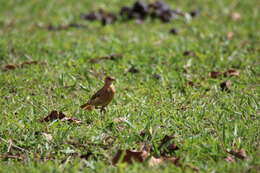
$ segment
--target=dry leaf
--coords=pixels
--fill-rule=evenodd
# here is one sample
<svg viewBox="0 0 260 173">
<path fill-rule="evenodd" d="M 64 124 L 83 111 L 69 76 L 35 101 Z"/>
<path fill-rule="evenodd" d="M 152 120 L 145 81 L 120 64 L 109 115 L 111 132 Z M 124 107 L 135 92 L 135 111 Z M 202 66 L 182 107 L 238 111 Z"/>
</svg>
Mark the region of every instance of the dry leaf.
<svg viewBox="0 0 260 173">
<path fill-rule="evenodd" d="M 229 69 L 231 70 L 226 70 L 228 71 L 224 72 L 224 76 L 226 77 L 233 76 L 239 76 L 240 72 L 239 71 L 234 69 Z"/>
<path fill-rule="evenodd" d="M 52 121 L 58 119 L 62 121 L 62 122 L 66 121 L 71 122 L 78 124 L 82 123 L 82 121 L 77 119 L 73 117 L 66 117 L 66 116 L 63 112 L 59 112 L 55 110 L 54 111 L 50 111 L 52 112 L 47 116 L 41 120 L 41 122 L 45 122 Z"/>
<path fill-rule="evenodd" d="M 12 64 L 8 64 L 4 66 L 3 70 L 5 71 L 9 70 L 13 70 L 17 68 L 17 66 Z"/>
<path fill-rule="evenodd" d="M 40 121 L 45 122 L 52 121 L 57 119 L 61 119 L 65 118 L 65 114 L 63 112 L 59 112 L 55 110 L 51 111 L 51 113 Z"/>
<path fill-rule="evenodd" d="M 115 165 L 120 162 L 122 162 L 132 164 L 134 162 L 144 162 L 147 157 L 148 157 L 148 153 L 145 151 L 134 151 L 128 150 L 122 151 L 124 150 L 119 150 L 113 158 L 112 161 L 113 165 Z"/>
<path fill-rule="evenodd" d="M 236 157 L 237 158 L 244 160 L 248 158 L 247 157 L 245 150 L 243 149 L 237 150 L 233 149 L 229 151 L 228 152 L 228 153 Z"/>
<path fill-rule="evenodd" d="M 237 21 L 241 19 L 241 17 L 240 13 L 237 12 L 233 12 L 231 15 L 231 17 L 233 21 Z"/>
<path fill-rule="evenodd" d="M 222 72 L 213 71 L 209 73 L 209 76 L 212 78 L 216 78 L 222 75 Z"/>
<path fill-rule="evenodd" d="M 51 141 L 53 138 L 51 134 L 43 133 L 42 134 L 47 141 Z"/>
<path fill-rule="evenodd" d="M 228 32 L 226 36 L 228 40 L 231 40 L 233 38 L 234 34 L 233 32 Z"/>
<path fill-rule="evenodd" d="M 230 80 L 229 80 L 222 82 L 220 85 L 222 91 L 229 91 L 231 87 L 232 83 Z"/>
</svg>

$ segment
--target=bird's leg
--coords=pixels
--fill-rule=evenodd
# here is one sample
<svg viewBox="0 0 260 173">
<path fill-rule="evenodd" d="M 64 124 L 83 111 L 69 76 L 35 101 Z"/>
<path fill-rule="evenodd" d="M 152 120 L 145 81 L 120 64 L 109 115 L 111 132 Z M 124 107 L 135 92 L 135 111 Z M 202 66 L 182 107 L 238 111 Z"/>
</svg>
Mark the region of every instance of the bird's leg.
<svg viewBox="0 0 260 173">
<path fill-rule="evenodd" d="M 101 113 L 106 113 L 106 111 L 105 106 L 102 106 L 100 110 Z"/>
</svg>

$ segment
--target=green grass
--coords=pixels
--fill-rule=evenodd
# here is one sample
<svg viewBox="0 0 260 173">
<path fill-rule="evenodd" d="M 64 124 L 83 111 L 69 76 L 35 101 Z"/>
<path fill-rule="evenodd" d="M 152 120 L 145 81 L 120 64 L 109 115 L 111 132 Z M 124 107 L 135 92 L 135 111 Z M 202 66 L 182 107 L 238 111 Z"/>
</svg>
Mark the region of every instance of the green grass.
<svg viewBox="0 0 260 173">
<path fill-rule="evenodd" d="M 120 22 L 103 27 L 97 22 L 89 23 L 80 19 L 80 14 L 95 9 L 102 8 L 115 12 L 123 5 L 130 5 L 134 1 L 106 0 L 92 1 L 70 1 L 62 0 L 56 1 L 11 0 L 1 2 L 0 11 L 0 60 L 1 68 L 7 64 L 20 64 L 26 61 L 35 60 L 41 63 L 7 71 L 0 71 L 0 137 L 26 150 L 26 153 L 12 146 L 10 153 L 26 155 L 24 160 L 8 159 L 0 158 L 0 172 L 149 172 L 193 172 L 187 168 L 181 168 L 172 164 L 164 164 L 153 167 L 142 164 L 111 166 L 111 159 L 118 149 L 132 149 L 138 147 L 138 143 L 145 142 L 155 146 L 166 135 L 174 135 L 176 144 L 180 147 L 174 157 L 180 157 L 182 165 L 191 165 L 199 168 L 201 172 L 259 172 L 260 156 L 260 117 L 259 112 L 260 76 L 260 43 L 259 0 L 242 1 L 236 0 L 227 0 L 209 1 L 205 0 L 191 1 L 168 1 L 173 8 L 179 8 L 185 11 L 200 9 L 200 15 L 189 22 L 181 17 L 168 24 L 148 20 L 141 24 L 133 22 Z M 116 84 L 117 92 L 115 99 L 109 106 L 106 115 L 101 115 L 99 111 L 89 112 L 83 111 L 79 108 L 102 84 L 103 73 L 115 76 L 119 80 Z M 38 120 L 48 115 L 51 110 L 63 111 L 66 115 L 75 117 L 83 121 L 82 125 L 70 124 L 58 121 L 42 123 Z M 238 149 L 243 148 L 246 152 L 249 159 L 228 163 L 223 159 L 228 155 L 226 149 L 232 149 L 233 145 Z M 67 24 L 73 22 L 87 24 L 87 29 L 79 29 L 73 28 L 61 31 L 49 31 L 39 26 Z M 239 69 L 240 75 L 235 77 L 211 79 L 208 75 L 209 71 L 225 71 L 232 68 Z M 124 57 L 116 61 L 103 61 L 97 64 L 88 64 L 88 59 L 118 53 Z M 232 81 L 231 92 L 222 92 L 218 84 L 228 79 Z M 9 143 L 0 140 L 0 154 L 4 155 L 8 152 Z M 82 154 L 93 152 L 92 156 L 87 160 L 72 156 L 70 152 Z M 241 13 L 240 21 L 234 21 L 229 17 L 232 12 Z M 136 74 L 127 73 L 127 69 L 133 65 L 141 71 Z M 139 135 L 142 130 L 150 131 L 151 139 L 143 138 Z M 116 123 L 112 120 L 119 117 L 127 117 L 128 123 Z M 40 134 L 43 132 L 51 134 L 54 140 L 48 141 Z M 168 33 L 173 26 L 181 32 L 176 36 Z M 185 50 L 193 51 L 197 56 L 182 56 Z M 227 32 L 234 32 L 234 37 L 230 40 L 226 39 Z M 152 74 L 161 74 L 162 80 L 155 80 Z M 187 81 L 192 81 L 199 86 L 194 87 L 186 85 Z M 83 147 L 72 145 L 69 140 L 85 146 Z"/>
</svg>

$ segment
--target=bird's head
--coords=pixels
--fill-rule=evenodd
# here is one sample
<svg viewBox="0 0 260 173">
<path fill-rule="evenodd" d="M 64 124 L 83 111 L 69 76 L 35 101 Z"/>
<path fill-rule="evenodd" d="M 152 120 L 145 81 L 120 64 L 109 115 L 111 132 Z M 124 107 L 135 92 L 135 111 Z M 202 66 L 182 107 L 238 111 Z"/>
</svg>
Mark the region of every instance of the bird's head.
<svg viewBox="0 0 260 173">
<path fill-rule="evenodd" d="M 110 76 L 107 76 L 105 79 L 105 84 L 109 85 L 112 84 L 115 80 L 116 79 Z"/>
</svg>

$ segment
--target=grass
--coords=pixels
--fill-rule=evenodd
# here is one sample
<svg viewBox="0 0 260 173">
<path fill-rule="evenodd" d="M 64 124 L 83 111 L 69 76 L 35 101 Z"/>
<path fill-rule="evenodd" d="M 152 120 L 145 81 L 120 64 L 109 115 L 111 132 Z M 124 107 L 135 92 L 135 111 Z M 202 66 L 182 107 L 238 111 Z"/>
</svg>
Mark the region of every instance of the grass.
<svg viewBox="0 0 260 173">
<path fill-rule="evenodd" d="M 141 24 L 137 24 L 133 21 L 124 23 L 120 22 L 103 27 L 98 22 L 90 23 L 83 21 L 79 18 L 80 14 L 95 9 L 102 8 L 115 12 L 123 5 L 130 5 L 134 1 L 100 0 L 98 2 L 84 1 L 47 0 L 43 1 L 19 1 L 11 0 L 0 3 L 0 63 L 2 68 L 7 64 L 20 64 L 26 61 L 36 60 L 40 63 L 7 71 L 0 71 L 0 135 L 1 139 L 0 148 L 1 157 L 6 154 L 11 141 L 25 151 L 12 147 L 10 152 L 15 155 L 20 154 L 25 155 L 25 160 L 1 158 L 0 164 L 1 172 L 156 172 L 193 172 L 187 167 L 183 168 L 167 163 L 153 167 L 137 163 L 132 165 L 120 164 L 116 167 L 111 165 L 111 159 L 118 149 L 135 149 L 141 141 L 155 146 L 166 135 L 175 135 L 174 141 L 181 148 L 175 153 L 175 157 L 180 157 L 182 164 L 197 167 L 202 172 L 259 172 L 260 152 L 259 78 L 260 70 L 259 59 L 260 51 L 259 46 L 260 30 L 258 1 L 221 0 L 215 1 L 199 0 L 195 2 L 177 0 L 168 2 L 174 8 L 179 8 L 185 11 L 200 9 L 200 15 L 189 22 L 185 18 L 180 18 L 168 24 L 148 20 Z M 118 80 L 116 84 L 117 92 L 116 97 L 110 105 L 106 114 L 102 116 L 98 111 L 90 112 L 83 111 L 78 107 L 87 100 L 97 88 L 101 87 L 104 73 L 115 76 Z M 83 121 L 82 126 L 58 121 L 44 123 L 38 122 L 52 110 L 63 111 L 66 115 L 75 117 Z M 248 159 L 229 163 L 223 159 L 228 155 L 226 150 L 234 148 L 246 150 Z M 67 24 L 73 22 L 87 24 L 87 29 L 72 28 L 60 31 L 49 31 L 40 26 Z M 222 77 L 213 80 L 207 75 L 212 71 L 225 71 L 232 68 L 239 70 L 241 75 L 234 77 Z M 116 61 L 103 61 L 97 64 L 89 64 L 87 59 L 105 56 L 112 54 L 122 54 L 123 58 Z M 232 80 L 231 92 L 222 92 L 218 84 L 226 80 Z M 87 160 L 74 157 L 71 153 L 85 154 L 92 151 L 92 156 Z M 233 11 L 241 14 L 241 19 L 237 21 L 232 20 L 230 15 Z M 125 117 L 129 120 L 124 123 L 115 123 L 114 118 Z M 134 74 L 126 72 L 133 65 L 141 72 Z M 172 35 L 168 32 L 173 26 L 181 32 L 177 35 Z M 42 132 L 52 135 L 53 139 L 49 142 L 43 137 Z M 149 132 L 151 138 L 139 136 L 142 130 Z M 184 56 L 183 51 L 193 51 L 197 56 Z M 226 39 L 227 32 L 234 32 L 232 40 Z M 154 79 L 153 74 L 160 74 L 161 80 Z M 186 85 L 190 80 L 198 86 Z M 73 146 L 70 141 L 78 144 Z"/>
</svg>

